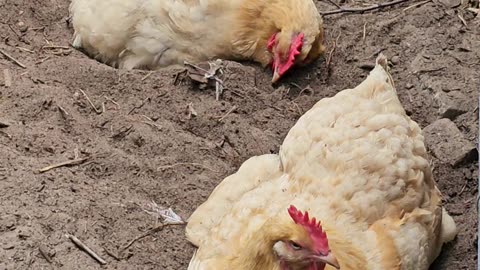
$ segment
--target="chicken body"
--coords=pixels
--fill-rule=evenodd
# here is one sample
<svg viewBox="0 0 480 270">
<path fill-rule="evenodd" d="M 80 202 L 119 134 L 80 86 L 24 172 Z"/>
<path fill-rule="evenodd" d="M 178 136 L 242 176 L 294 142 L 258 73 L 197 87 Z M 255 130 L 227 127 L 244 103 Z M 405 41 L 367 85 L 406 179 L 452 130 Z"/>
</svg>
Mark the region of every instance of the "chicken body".
<svg viewBox="0 0 480 270">
<path fill-rule="evenodd" d="M 280 240 L 302 241 L 305 237 L 305 232 L 293 226 L 286 211 L 290 204 L 307 211 L 320 222 L 327 235 L 331 251 L 342 270 L 381 269 L 426 270 L 440 252 L 442 245 L 455 237 L 457 229 L 453 220 L 442 207 L 440 193 L 433 180 L 421 131 L 418 125 L 407 116 L 397 96 L 392 79 L 386 70 L 386 57 L 379 56 L 376 67 L 362 83 L 353 89 L 343 90 L 333 97 L 322 99 L 301 117 L 285 138 L 278 155 L 271 154 L 253 157 L 246 161 L 237 172 L 220 183 L 207 200 L 191 215 L 187 228 L 187 237 L 198 248 L 190 263 L 189 270 L 202 269 L 268 270 L 273 269 L 308 269 L 305 265 L 282 266 L 274 246 Z M 325 269 L 334 269 L 328 264 Z"/>
<path fill-rule="evenodd" d="M 217 58 L 236 60 L 255 60 L 264 66 L 276 63 L 281 66 L 277 68 L 277 78 L 293 64 L 306 64 L 318 58 L 323 52 L 323 22 L 312 0 L 137 0 L 118 1 L 114 0 L 72 0 L 70 11 L 73 27 L 75 31 L 73 45 L 78 48 L 83 48 L 87 53 L 105 63 L 125 69 L 142 68 L 152 69 L 183 63 L 184 61 L 197 62 Z"/>
</svg>

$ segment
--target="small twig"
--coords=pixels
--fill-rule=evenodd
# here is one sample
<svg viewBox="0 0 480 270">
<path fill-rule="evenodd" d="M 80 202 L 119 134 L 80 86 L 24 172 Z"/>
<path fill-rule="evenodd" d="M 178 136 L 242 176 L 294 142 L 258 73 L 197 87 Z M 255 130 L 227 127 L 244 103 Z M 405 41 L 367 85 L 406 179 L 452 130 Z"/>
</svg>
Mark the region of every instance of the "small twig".
<svg viewBox="0 0 480 270">
<path fill-rule="evenodd" d="M 367 22 L 365 22 L 363 26 L 363 32 L 362 41 L 365 42 L 366 38 L 366 26 Z"/>
<path fill-rule="evenodd" d="M 98 255 L 88 247 L 84 244 L 77 238 L 73 235 L 67 233 L 67 234 L 64 235 L 71 240 L 73 242 L 81 249 L 86 252 L 93 258 L 103 265 L 106 264 L 106 261 L 104 260 Z"/>
<path fill-rule="evenodd" d="M 373 10 L 391 6 L 401 3 L 406 2 L 411 0 L 396 0 L 394 1 L 376 4 L 367 7 L 359 8 L 342 7 L 338 9 L 324 12 L 321 12 L 321 15 L 325 16 L 330 15 L 342 13 L 360 13 Z"/>
<path fill-rule="evenodd" d="M 372 58 L 376 58 L 381 52 L 385 50 L 384 48 L 379 48 L 381 49 L 377 49 L 374 53 L 369 56 L 365 58 L 364 59 L 364 60 L 368 60 Z"/>
<path fill-rule="evenodd" d="M 26 52 L 32 53 L 36 53 L 34 51 L 26 48 L 17 46 L 16 48 Z"/>
<path fill-rule="evenodd" d="M 114 258 L 115 260 L 120 261 L 121 261 L 121 258 L 117 255 L 105 247 L 103 247 L 104 250 L 106 254 Z"/>
<path fill-rule="evenodd" d="M 465 27 L 468 27 L 467 23 L 461 14 L 457 14 L 458 17 L 461 21 Z"/>
<path fill-rule="evenodd" d="M 163 224 L 163 223 L 159 225 L 142 234 L 138 236 L 133 239 L 123 247 L 120 251 L 120 253 L 124 252 L 127 249 L 137 241 L 142 239 L 152 234 L 160 231 L 164 228 L 171 225 L 185 225 L 181 223 L 180 224 L 174 223 L 167 223 Z"/>
<path fill-rule="evenodd" d="M 69 116 L 69 114 L 64 108 L 59 105 L 57 105 L 57 107 L 60 113 L 64 119 L 67 119 L 67 116 Z"/>
<path fill-rule="evenodd" d="M 8 26 L 13 33 L 22 41 L 23 41 L 23 38 L 21 34 L 17 33 L 17 31 L 13 28 L 11 24 L 8 24 Z"/>
<path fill-rule="evenodd" d="M 120 129 L 117 133 L 111 136 L 112 139 L 121 139 L 125 137 L 130 134 L 133 130 L 133 125 L 130 125 L 130 126 L 126 128 L 124 127 Z"/>
<path fill-rule="evenodd" d="M 71 48 L 67 46 L 60 46 L 52 45 L 48 45 L 46 46 L 41 47 L 41 49 L 63 49 L 68 50 Z"/>
<path fill-rule="evenodd" d="M 120 105 L 112 99 L 106 96 L 103 97 L 108 101 L 109 101 L 115 105 L 116 105 L 117 108 L 115 109 L 119 110 L 120 109 Z"/>
<path fill-rule="evenodd" d="M 298 114 L 301 115 L 303 114 L 303 112 L 299 106 L 298 104 L 293 101 L 291 101 L 291 102 L 297 110 Z"/>
<path fill-rule="evenodd" d="M 175 74 L 174 78 L 173 85 L 177 85 L 178 81 L 180 77 L 180 75 L 187 73 L 189 71 L 186 69 L 184 69 L 180 71 Z"/>
<path fill-rule="evenodd" d="M 55 164 L 45 167 L 39 170 L 40 174 L 41 173 L 57 168 L 67 166 L 79 165 L 89 159 L 89 157 L 85 158 L 83 158 L 70 160 Z"/>
<path fill-rule="evenodd" d="M 50 56 L 46 56 L 46 57 L 39 60 L 34 63 L 38 65 L 39 64 L 41 64 L 43 63 L 52 57 Z"/>
<path fill-rule="evenodd" d="M 235 104 L 230 110 L 226 112 L 226 114 L 219 118 L 218 121 L 218 122 L 222 122 L 225 118 L 235 110 L 237 109 L 237 107 Z"/>
<path fill-rule="evenodd" d="M 141 121 L 141 122 L 156 128 L 159 130 L 163 129 L 162 128 L 161 126 L 155 123 L 155 121 L 149 117 L 145 115 L 142 115 L 140 116 L 144 118 L 148 120 L 146 121 Z"/>
<path fill-rule="evenodd" d="M 426 1 L 422 1 L 418 3 L 412 5 L 404 9 L 403 8 L 403 12 L 404 12 L 411 9 L 422 5 L 432 1 L 433 0 L 424 0 Z"/>
<path fill-rule="evenodd" d="M 308 91 L 312 97 L 314 94 L 314 90 L 310 87 L 312 86 L 308 85 L 306 87 L 302 88 L 299 89 L 301 90 L 297 96 L 294 100 L 298 99 L 302 94 Z"/>
<path fill-rule="evenodd" d="M 340 32 L 336 39 L 335 39 L 333 43 L 333 47 L 328 56 L 326 60 L 326 64 L 327 70 L 329 70 L 332 59 L 333 58 L 333 54 L 336 49 L 338 40 L 339 40 L 341 33 L 342 32 Z"/>
<path fill-rule="evenodd" d="M 458 193 L 457 197 L 458 196 L 462 195 L 465 190 L 468 183 L 468 181 L 466 181 L 462 188 L 461 187 L 461 191 Z"/>
<path fill-rule="evenodd" d="M 134 106 L 128 113 L 129 116 L 134 110 L 139 109 L 143 107 L 147 101 L 150 101 L 150 97 L 147 97 L 147 98 L 143 100 L 141 104 L 137 106 Z"/>
<path fill-rule="evenodd" d="M 87 94 L 81 89 L 79 89 L 85 97 L 91 106 L 97 114 L 100 114 L 104 112 L 104 108 L 103 111 L 99 109 L 96 108 L 96 107 L 91 100 Z M 104 102 L 103 105 L 104 107 Z"/>
<path fill-rule="evenodd" d="M 158 167 L 157 170 L 163 170 L 161 171 L 168 169 L 175 168 L 173 167 L 184 165 L 188 165 L 200 167 L 207 169 L 213 172 L 218 172 L 208 167 L 198 163 L 191 163 L 179 162 L 181 163 L 177 163 L 170 165 L 166 165 Z"/>
<path fill-rule="evenodd" d="M 147 79 L 147 78 L 151 76 L 149 75 L 152 75 L 153 71 L 148 72 L 142 79 L 141 77 L 141 81 L 143 81 Z"/>
<path fill-rule="evenodd" d="M 31 31 L 38 31 L 46 29 L 45 28 L 45 26 L 41 26 L 43 27 L 30 28 Z"/>
<path fill-rule="evenodd" d="M 438 68 L 424 69 L 416 71 L 413 72 L 413 74 L 425 73 L 432 72 L 440 71 L 441 70 L 446 69 L 446 67 L 440 67 Z"/>
<path fill-rule="evenodd" d="M 26 66 L 16 59 L 1 49 L 0 48 L 0 53 L 4 55 L 5 57 L 13 62 L 19 66 L 25 69 L 26 69 Z"/>
<path fill-rule="evenodd" d="M 4 69 L 3 71 L 4 79 L 4 83 L 5 87 L 10 87 L 12 84 L 12 77 L 9 69 Z"/>
</svg>

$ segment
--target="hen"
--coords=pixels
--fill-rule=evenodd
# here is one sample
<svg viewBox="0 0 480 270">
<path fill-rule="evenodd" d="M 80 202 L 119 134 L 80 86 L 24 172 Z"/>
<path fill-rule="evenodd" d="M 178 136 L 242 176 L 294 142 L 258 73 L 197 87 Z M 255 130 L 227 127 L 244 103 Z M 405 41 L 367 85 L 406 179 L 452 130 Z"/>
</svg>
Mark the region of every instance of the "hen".
<svg viewBox="0 0 480 270">
<path fill-rule="evenodd" d="M 153 69 L 178 64 L 182 64 L 186 61 L 195 62 L 218 58 L 234 60 L 253 60 L 265 66 L 271 64 L 274 72 L 272 82 L 276 81 L 293 66 L 308 64 L 324 53 L 323 41 L 324 35 L 322 18 L 312 0 L 128 0 L 124 1 L 110 0 L 72 0 L 70 7 L 71 21 L 75 32 L 73 46 L 77 48 L 83 48 L 88 54 L 105 63 L 125 69 L 142 68 Z"/>
<path fill-rule="evenodd" d="M 232 175 L 219 184 L 210 196 L 191 216 L 186 231 L 188 239 L 198 248 L 189 265 L 189 270 L 208 269 L 260 270 L 341 269 L 345 270 L 380 269 L 426 270 L 439 254 L 444 243 L 453 239 L 457 232 L 455 223 L 442 206 L 440 193 L 433 179 L 421 130 L 417 124 L 407 116 L 397 96 L 393 81 L 387 70 L 387 59 L 381 54 L 368 77 L 357 87 L 339 92 L 334 97 L 322 99 L 300 118 L 285 138 L 278 155 L 270 154 L 250 158 Z"/>
</svg>

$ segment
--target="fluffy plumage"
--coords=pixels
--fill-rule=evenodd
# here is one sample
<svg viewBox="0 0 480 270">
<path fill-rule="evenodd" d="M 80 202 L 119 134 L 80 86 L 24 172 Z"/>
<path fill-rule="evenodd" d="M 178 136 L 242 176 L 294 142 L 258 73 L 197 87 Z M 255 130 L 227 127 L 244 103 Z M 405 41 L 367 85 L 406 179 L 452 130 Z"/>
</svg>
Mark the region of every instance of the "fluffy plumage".
<svg viewBox="0 0 480 270">
<path fill-rule="evenodd" d="M 330 98 L 322 99 L 301 117 L 285 138 L 278 155 L 271 154 L 253 157 L 243 163 L 237 172 L 220 183 L 205 202 L 191 215 L 187 228 L 187 237 L 198 249 L 190 262 L 189 270 L 214 269 L 256 270 L 333 269 L 331 265 L 324 266 L 321 260 L 314 266 L 309 259 L 314 249 L 308 230 L 293 221 L 287 210 L 291 204 L 315 217 L 320 222 L 328 238 L 328 245 L 331 251 L 323 260 L 338 263 L 341 270 L 383 270 L 387 269 L 426 270 L 440 252 L 442 245 L 455 237 L 457 230 L 454 222 L 442 206 L 440 193 L 435 184 L 429 164 L 420 127 L 407 116 L 397 96 L 392 79 L 387 70 L 387 59 L 382 55 L 377 58 L 376 66 L 362 83 L 353 89 L 347 89 Z M 290 242 L 299 243 L 302 247 L 300 253 L 291 249 Z"/>
<path fill-rule="evenodd" d="M 78 48 L 82 48 L 90 55 L 105 63 L 127 69 L 140 68 L 148 68 L 153 69 L 177 64 L 181 64 L 185 61 L 196 62 L 217 58 L 236 60 L 253 60 L 265 66 L 272 64 L 275 81 L 294 65 L 303 65 L 315 60 L 324 52 L 323 41 L 323 21 L 312 0 L 136 0 L 118 1 L 114 0 L 72 0 L 70 10 L 73 27 L 75 31 L 73 45 Z M 270 48 L 266 48 L 270 41 Z"/>
</svg>

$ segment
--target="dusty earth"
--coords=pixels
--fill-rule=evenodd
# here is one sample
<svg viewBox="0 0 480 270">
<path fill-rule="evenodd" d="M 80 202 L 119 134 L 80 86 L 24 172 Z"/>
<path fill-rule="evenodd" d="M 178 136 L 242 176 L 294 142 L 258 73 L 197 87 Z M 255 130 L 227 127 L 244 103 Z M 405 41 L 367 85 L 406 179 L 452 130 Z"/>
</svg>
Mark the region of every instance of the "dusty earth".
<svg viewBox="0 0 480 270">
<path fill-rule="evenodd" d="M 17 59 L 25 68 L 0 55 L 0 123 L 0 168 L 0 269 L 186 269 L 194 248 L 185 240 L 183 227 L 169 227 L 135 242 L 123 252 L 118 251 L 135 238 L 157 225 L 157 217 L 144 211 L 153 200 L 160 206 L 171 207 L 184 218 L 188 217 L 222 179 L 233 172 L 250 156 L 276 152 L 286 134 L 301 114 L 321 98 L 333 95 L 342 89 L 355 86 L 365 78 L 378 52 L 383 51 L 392 61 L 392 70 L 401 100 L 412 118 L 424 128 L 441 118 L 450 118 L 459 131 L 460 140 L 439 136 L 430 138 L 429 150 L 434 154 L 435 147 L 464 151 L 458 156 L 432 156 L 434 172 L 448 209 L 458 224 L 460 235 L 446 247 L 432 269 L 474 269 L 476 264 L 476 239 L 477 154 L 474 145 L 477 135 L 480 52 L 480 18 L 465 8 L 479 6 L 466 0 L 435 0 L 406 10 L 414 1 L 362 14 L 340 14 L 325 17 L 329 51 L 336 45 L 329 69 L 322 58 L 313 65 L 292 73 L 275 88 L 270 85 L 270 73 L 253 64 L 228 63 L 226 69 L 226 89 L 220 101 L 216 101 L 213 88 L 201 89 L 181 75 L 175 80 L 178 70 L 165 70 L 157 72 L 136 71 L 123 73 L 90 59 L 80 52 L 69 48 L 72 31 L 66 24 L 68 0 L 0 0 L 0 49 Z M 103 267 L 71 243 L 65 236 L 67 232 L 76 236 L 108 262 Z M 39 172 L 40 168 L 74 159 L 81 159 L 80 164 Z M 321 10 L 336 9 L 330 2 L 317 2 Z M 362 7 L 360 2 L 343 2 L 338 5 Z M 95 112 L 82 91 L 86 94 L 99 111 Z"/>
</svg>

